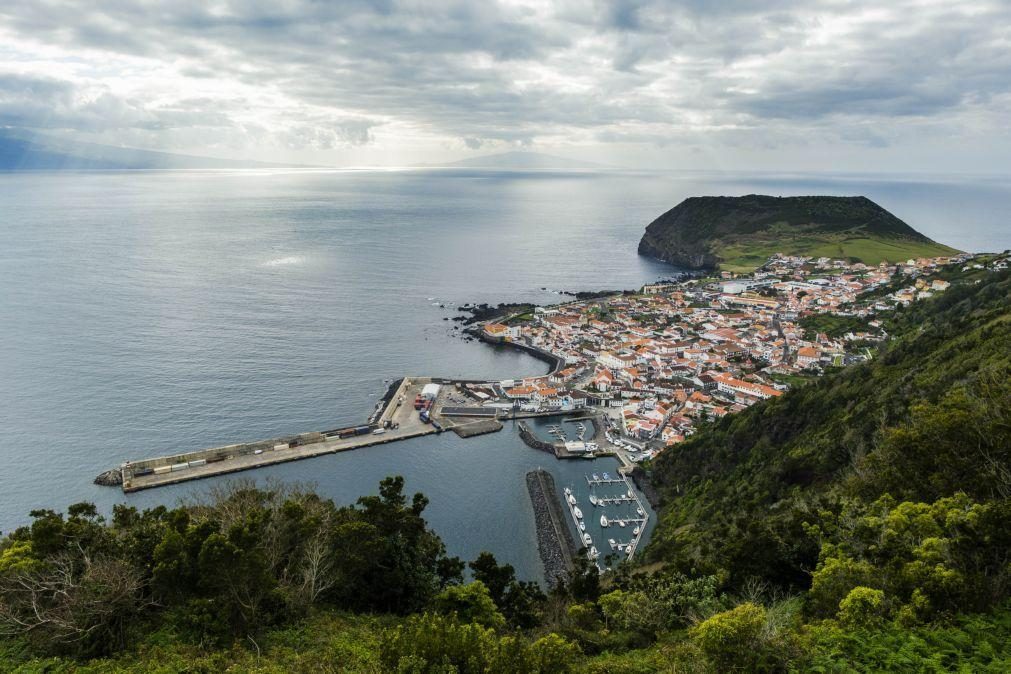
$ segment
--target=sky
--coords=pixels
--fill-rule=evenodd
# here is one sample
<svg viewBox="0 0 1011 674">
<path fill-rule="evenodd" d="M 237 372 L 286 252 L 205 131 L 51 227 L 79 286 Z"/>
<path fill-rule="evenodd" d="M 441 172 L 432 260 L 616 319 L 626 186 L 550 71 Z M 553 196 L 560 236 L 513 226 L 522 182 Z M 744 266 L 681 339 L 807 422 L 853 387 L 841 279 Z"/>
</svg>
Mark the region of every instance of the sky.
<svg viewBox="0 0 1011 674">
<path fill-rule="evenodd" d="M 436 164 L 484 154 L 526 150 L 636 169 L 795 170 L 982 173 L 1008 173 L 1011 154 L 1011 0 L 617 0 L 497 1 L 377 0 L 14 0 L 0 3 L 0 126 L 91 142 L 216 157 L 343 166 Z"/>
</svg>

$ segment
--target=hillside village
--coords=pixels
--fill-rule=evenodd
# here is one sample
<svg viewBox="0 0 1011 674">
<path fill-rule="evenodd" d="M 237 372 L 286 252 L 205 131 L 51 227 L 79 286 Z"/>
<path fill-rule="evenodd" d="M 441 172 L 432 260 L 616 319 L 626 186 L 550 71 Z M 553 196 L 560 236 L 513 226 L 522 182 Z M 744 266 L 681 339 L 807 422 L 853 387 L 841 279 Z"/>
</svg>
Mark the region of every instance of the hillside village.
<svg viewBox="0 0 1011 674">
<path fill-rule="evenodd" d="M 1008 265 L 1007 255 L 979 263 L 968 253 L 956 257 L 909 260 L 900 264 L 870 266 L 838 260 L 775 255 L 753 273 L 741 277 L 724 272 L 720 277 L 644 286 L 639 293 L 537 308 L 533 312 L 482 325 L 482 336 L 486 341 L 515 343 L 552 354 L 564 362 L 551 375 L 501 382 L 494 393 L 500 402 L 525 411 L 563 411 L 593 406 L 602 408 L 626 442 L 647 456 L 685 440 L 704 422 L 743 410 L 758 401 L 782 395 L 790 386 L 822 372 L 871 358 L 870 344 L 888 338 L 880 315 L 897 307 L 943 292 L 950 284 L 935 275 L 940 270 L 1002 269 Z M 820 331 L 803 327 L 825 316 L 857 328 Z"/>
</svg>

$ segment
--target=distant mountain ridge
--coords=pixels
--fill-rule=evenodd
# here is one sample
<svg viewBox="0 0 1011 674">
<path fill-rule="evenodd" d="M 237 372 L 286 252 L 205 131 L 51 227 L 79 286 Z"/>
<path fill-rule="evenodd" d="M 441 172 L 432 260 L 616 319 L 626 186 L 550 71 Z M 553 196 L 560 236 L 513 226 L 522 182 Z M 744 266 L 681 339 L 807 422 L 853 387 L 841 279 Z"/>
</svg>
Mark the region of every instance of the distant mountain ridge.
<svg viewBox="0 0 1011 674">
<path fill-rule="evenodd" d="M 843 258 L 875 264 L 885 260 L 893 262 L 911 257 L 930 257 L 954 254 L 956 250 L 933 241 L 866 197 L 811 196 L 779 197 L 753 194 L 741 197 L 711 196 L 688 198 L 649 224 L 639 243 L 639 254 L 693 269 L 717 268 L 744 271 L 759 267 L 772 253 Z"/>
<path fill-rule="evenodd" d="M 62 140 L 43 135 L 0 129 L 0 171 L 38 170 L 109 170 L 198 169 L 277 168 L 292 168 L 296 165 L 238 160 L 229 160 L 153 151 Z"/>
</svg>

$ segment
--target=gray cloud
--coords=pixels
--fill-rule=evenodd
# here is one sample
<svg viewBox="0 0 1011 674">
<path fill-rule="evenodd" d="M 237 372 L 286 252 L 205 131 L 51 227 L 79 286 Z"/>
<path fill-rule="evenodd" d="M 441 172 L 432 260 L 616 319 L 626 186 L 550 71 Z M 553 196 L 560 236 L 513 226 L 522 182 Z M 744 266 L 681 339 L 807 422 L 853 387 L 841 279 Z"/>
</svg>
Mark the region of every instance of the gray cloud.
<svg viewBox="0 0 1011 674">
<path fill-rule="evenodd" d="M 0 124 L 91 130 L 131 129 L 152 139 L 182 138 L 186 129 L 218 129 L 234 142 L 272 140 L 292 149 L 360 147 L 374 142 L 382 126 L 405 127 L 476 150 L 493 143 L 528 144 L 534 141 L 693 144 L 704 136 L 734 143 L 807 143 L 818 138 L 880 148 L 905 132 L 911 118 L 942 122 L 955 132 L 978 123 L 980 110 L 995 112 L 1011 86 L 1011 7 L 1000 0 L 962 5 L 932 0 L 857 1 L 823 0 L 729 0 L 713 4 L 702 0 L 561 0 L 543 8 L 492 2 L 425 2 L 418 0 L 287 1 L 115 0 L 87 4 L 76 0 L 30 0 L 0 6 L 0 28 L 28 40 L 77 54 L 95 66 L 87 81 L 8 74 L 0 77 Z M 181 82 L 225 81 L 283 98 L 284 111 L 272 102 L 167 91 L 124 96 L 105 86 L 103 56 L 142 60 L 175 70 Z M 280 122 L 253 121 L 259 113 Z"/>
</svg>

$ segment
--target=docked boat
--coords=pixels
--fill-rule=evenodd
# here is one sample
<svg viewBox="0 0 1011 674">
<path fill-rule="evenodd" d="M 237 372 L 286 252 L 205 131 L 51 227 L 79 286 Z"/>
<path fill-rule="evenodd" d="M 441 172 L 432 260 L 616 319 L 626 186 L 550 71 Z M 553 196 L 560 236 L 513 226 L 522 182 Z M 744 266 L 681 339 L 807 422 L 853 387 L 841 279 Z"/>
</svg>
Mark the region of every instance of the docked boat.
<svg viewBox="0 0 1011 674">
<path fill-rule="evenodd" d="M 575 496 L 570 493 L 567 498 L 568 502 L 570 505 L 574 505 L 576 502 Z"/>
<path fill-rule="evenodd" d="M 580 509 L 576 506 L 573 507 L 573 512 L 577 519 L 583 519 L 583 515 Z"/>
<path fill-rule="evenodd" d="M 637 535 L 640 533 L 640 529 L 637 525 L 633 531 L 633 535 Z"/>
<path fill-rule="evenodd" d="M 601 515 L 600 520 L 600 526 L 603 527 L 607 527 L 609 526 L 609 522 L 605 515 Z"/>
<path fill-rule="evenodd" d="M 609 473 L 605 472 L 603 474 L 603 479 L 605 480 L 609 480 L 610 478 Z"/>
<path fill-rule="evenodd" d="M 634 498 L 634 495 L 631 489 L 629 489 L 627 493 L 627 496 L 630 498 Z"/>
<path fill-rule="evenodd" d="M 567 487 L 565 487 L 563 491 L 566 496 L 568 496 L 572 494 L 571 488 Z"/>
<path fill-rule="evenodd" d="M 645 514 L 642 508 L 641 507 L 637 507 L 636 512 L 637 510 L 637 514 L 641 517 L 643 517 Z"/>
<path fill-rule="evenodd" d="M 624 520 L 619 520 L 619 526 L 624 528 L 625 526 L 626 528 L 626 521 Z"/>
<path fill-rule="evenodd" d="M 590 534 L 586 533 L 583 533 L 582 538 L 583 541 L 585 545 L 589 546 L 592 544 L 592 540 Z"/>
<path fill-rule="evenodd" d="M 579 522 L 579 527 L 581 531 L 585 531 L 586 527 L 584 522 L 580 521 L 582 522 Z"/>
<path fill-rule="evenodd" d="M 612 538 L 607 540 L 612 550 L 616 548 L 617 546 L 616 540 Z"/>
<path fill-rule="evenodd" d="M 589 495 L 589 500 L 592 505 L 596 506 L 600 504 L 598 501 L 597 497 L 594 495 Z"/>
<path fill-rule="evenodd" d="M 589 557 L 592 561 L 593 560 L 597 559 L 599 556 L 599 551 L 593 546 L 591 546 L 589 553 Z"/>
<path fill-rule="evenodd" d="M 592 476 L 592 480 L 597 481 L 600 479 L 599 475 L 595 473 L 593 473 Z"/>
<path fill-rule="evenodd" d="M 628 545 L 627 547 L 626 545 L 626 552 L 630 557 L 633 551 L 633 547 L 632 545 Z"/>
</svg>

